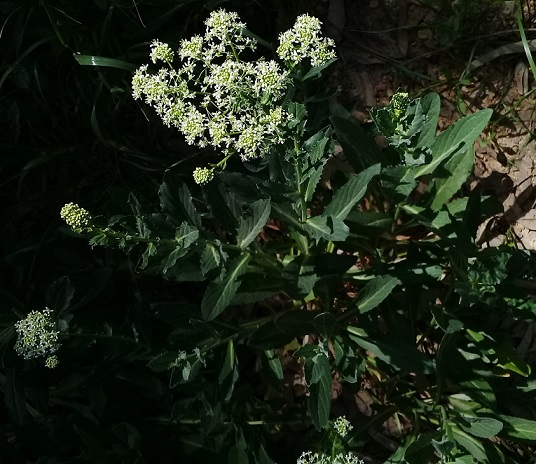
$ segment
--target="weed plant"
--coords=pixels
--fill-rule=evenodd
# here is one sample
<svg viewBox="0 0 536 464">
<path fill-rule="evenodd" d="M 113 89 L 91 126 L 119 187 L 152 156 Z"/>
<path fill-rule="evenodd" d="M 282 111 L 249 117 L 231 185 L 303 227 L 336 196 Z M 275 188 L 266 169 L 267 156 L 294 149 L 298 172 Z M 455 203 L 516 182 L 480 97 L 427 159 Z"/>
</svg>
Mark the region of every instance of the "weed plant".
<svg viewBox="0 0 536 464">
<path fill-rule="evenodd" d="M 73 234 L 88 238 L 93 248 L 91 265 L 75 278 L 61 277 L 22 301 L 6 291 L 0 340 L 3 353 L 5 409 L 11 421 L 4 426 L 0 452 L 3 462 L 174 462 L 271 463 L 360 462 L 360 458 L 389 463 L 468 462 L 530 462 L 536 437 L 534 392 L 536 385 L 530 366 L 515 350 L 516 339 L 504 327 L 505 320 L 531 321 L 536 307 L 524 289 L 531 283 L 530 254 L 512 247 L 480 248 L 477 233 L 480 223 L 501 211 L 497 201 L 474 191 L 464 197 L 458 194 L 474 166 L 474 143 L 492 117 L 491 109 L 468 115 L 437 135 L 440 99 L 435 93 L 414 101 L 405 93 L 396 94 L 388 107 L 372 111 L 373 124 L 358 125 L 341 106 L 330 110 L 317 79 L 334 58 L 334 45 L 322 35 L 319 21 L 305 14 L 272 46 L 250 32 L 236 15 L 218 9 L 207 17 L 206 30 L 172 48 L 160 39 L 151 46 L 152 65 L 140 67 L 132 79 L 134 96 L 145 101 L 144 112 L 150 116 L 152 105 L 163 122 L 183 134 L 190 145 L 214 150 L 168 169 L 154 201 L 148 184 L 134 192 L 110 190 L 115 202 L 102 209 L 82 196 L 66 199 L 61 215 Z M 341 402 L 332 399 L 338 388 L 352 396 L 358 392 L 370 399 L 367 409 L 344 406 L 346 418 L 340 417 Z M 325 169 L 339 144 L 349 168 L 342 172 Z M 375 444 L 368 437 L 389 434 L 394 447 Z M 113 275 L 109 266 L 93 266 L 97 261 L 118 262 Z M 375 143 L 378 136 L 387 142 L 383 150 Z M 123 261 L 113 248 L 127 252 Z"/>
</svg>

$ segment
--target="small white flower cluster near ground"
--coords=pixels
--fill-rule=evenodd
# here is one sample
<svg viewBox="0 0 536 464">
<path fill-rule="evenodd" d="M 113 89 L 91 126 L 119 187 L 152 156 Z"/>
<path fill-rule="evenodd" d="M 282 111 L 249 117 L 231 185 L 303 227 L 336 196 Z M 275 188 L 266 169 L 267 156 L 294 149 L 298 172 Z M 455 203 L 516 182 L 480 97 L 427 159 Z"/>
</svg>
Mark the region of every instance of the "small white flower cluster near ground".
<svg viewBox="0 0 536 464">
<path fill-rule="evenodd" d="M 282 144 L 286 139 L 289 115 L 282 105 L 283 99 L 291 83 L 290 72 L 274 60 L 243 61 L 240 56 L 247 49 L 254 51 L 257 46 L 257 41 L 243 33 L 245 26 L 240 20 L 237 14 L 220 9 L 211 13 L 205 23 L 206 31 L 203 36 L 197 35 L 188 40 L 182 40 L 177 54 L 182 66 L 177 68 L 172 65 L 176 55 L 169 45 L 158 41 L 152 43 L 150 57 L 153 63 L 162 62 L 164 66 L 153 74 L 147 65 L 140 67 L 133 76 L 132 87 L 134 98 L 143 100 L 154 108 L 167 126 L 176 128 L 183 133 L 187 142 L 201 148 L 210 146 L 218 149 L 225 158 L 217 165 L 223 164 L 228 157 L 237 152 L 244 161 L 269 154 L 274 145 Z M 335 57 L 332 40 L 320 37 L 320 20 L 304 15 L 299 17 L 293 29 L 282 34 L 278 54 L 288 68 L 292 68 L 303 59 L 309 59 L 313 66 L 318 66 Z M 214 168 L 204 168 L 194 173 L 195 181 L 202 184 L 211 181 Z"/>
<path fill-rule="evenodd" d="M 334 422 L 333 427 L 339 436 L 344 437 L 348 434 L 347 433 L 353 429 L 353 427 L 350 423 L 346 418 L 345 416 L 339 416 Z"/>
<path fill-rule="evenodd" d="M 363 460 L 359 459 L 356 455 L 351 452 L 344 454 L 339 454 L 332 457 L 332 456 L 320 453 L 315 453 L 308 451 L 302 453 L 298 459 L 296 464 L 364 464 Z M 353 427 L 345 416 L 339 416 L 333 423 L 332 427 L 338 436 L 344 438 Z M 341 439 L 335 438 L 335 442 Z"/>
<path fill-rule="evenodd" d="M 364 461 L 360 459 L 352 453 L 342 454 L 335 456 L 332 460 L 331 456 L 315 453 L 309 451 L 304 453 L 297 459 L 297 464 L 364 464 Z"/>
<path fill-rule="evenodd" d="M 16 352 L 26 360 L 38 358 L 42 357 L 46 357 L 45 365 L 50 368 L 56 367 L 58 363 L 58 358 L 53 354 L 59 349 L 60 345 L 58 337 L 59 331 L 55 331 L 55 324 L 52 318 L 52 311 L 47 308 L 41 312 L 37 311 L 32 311 L 23 319 L 15 323 L 15 329 L 18 335 L 15 345 Z"/>
</svg>

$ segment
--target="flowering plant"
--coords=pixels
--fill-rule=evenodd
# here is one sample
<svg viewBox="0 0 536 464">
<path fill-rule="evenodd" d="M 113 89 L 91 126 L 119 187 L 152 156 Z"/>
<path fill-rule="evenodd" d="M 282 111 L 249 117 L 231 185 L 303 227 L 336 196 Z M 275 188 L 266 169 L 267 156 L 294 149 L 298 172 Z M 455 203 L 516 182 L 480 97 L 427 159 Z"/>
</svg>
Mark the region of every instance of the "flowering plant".
<svg viewBox="0 0 536 464">
<path fill-rule="evenodd" d="M 405 93 L 396 94 L 388 107 L 371 112 L 373 124 L 358 126 L 340 106 L 330 113 L 308 93 L 308 83 L 334 60 L 333 42 L 321 36 L 319 20 L 302 15 L 291 30 L 281 33 L 277 60 L 242 61 L 258 44 L 235 14 L 219 10 L 206 19 L 206 34 L 183 41 L 177 53 L 182 65 L 175 68 L 176 54 L 169 45 L 153 41 L 151 60 L 164 66 L 153 73 L 146 64 L 133 75 L 133 94 L 153 107 L 166 124 L 177 128 L 192 145 L 215 148 L 222 156 L 220 162 L 194 170 L 195 185 L 189 187 L 178 172 L 168 170 L 158 193 L 158 207 L 131 193 L 129 203 L 132 214 L 118 214 L 107 220 L 71 203 L 60 214 L 72 229 L 89 237 L 91 244 L 120 248 L 139 258 L 137 271 L 161 275 L 172 283 L 192 282 L 180 304 L 154 304 L 158 316 L 174 325 L 165 347 L 150 356 L 149 367 L 156 372 L 169 372 L 169 386 L 178 396 L 173 418 L 182 424 L 204 427 L 201 447 L 217 454 L 228 448 L 229 460 L 273 463 L 264 449 L 270 439 L 251 434 L 252 446 L 244 445 L 251 426 L 283 411 L 299 409 L 300 420 L 320 430 L 329 426 L 334 384 L 369 385 L 379 423 L 391 418 L 401 434 L 399 449 L 389 457 L 389 462 L 410 462 L 417 452 L 424 463 L 435 459 L 484 462 L 488 453 L 501 453 L 497 434 L 514 440 L 522 419 L 511 411 L 489 412 L 502 394 L 499 385 L 507 375 L 529 376 L 530 368 L 499 335 L 500 329 L 488 318 L 479 321 L 479 331 L 472 323 L 487 311 L 521 316 L 535 304 L 516 293 L 516 280 L 527 278 L 527 255 L 511 248 L 481 250 L 477 244 L 477 227 L 482 220 L 495 212 L 492 199 L 482 198 L 476 190 L 468 198 L 457 194 L 473 169 L 475 140 L 488 124 L 490 109 L 465 117 L 437 135 L 440 100 L 435 93 L 414 101 Z M 259 384 L 270 385 L 262 394 L 268 399 L 272 387 L 284 399 L 286 357 L 297 358 L 307 399 L 292 405 L 259 400 L 252 388 L 243 388 L 245 363 L 259 365 Z M 306 451 L 297 462 L 361 462 L 352 451 L 374 423 L 361 414 L 363 425 L 352 430 L 341 420 L 332 424 L 337 435 L 331 456 Z M 338 142 L 350 167 L 343 173 L 324 170 Z M 372 139 L 381 135 L 389 145 L 382 151 Z M 242 162 L 226 165 L 235 154 Z M 182 404 L 195 404 L 185 415 Z"/>
<path fill-rule="evenodd" d="M 162 62 L 164 66 L 155 73 L 150 72 L 146 64 L 136 71 L 132 83 L 134 99 L 142 99 L 153 107 L 166 125 L 179 129 L 188 143 L 203 147 L 211 146 L 221 152 L 224 157 L 216 166 L 196 168 L 193 179 L 201 185 L 212 180 L 215 168 L 224 167 L 228 158 L 237 153 L 243 161 L 265 156 L 289 140 L 300 122 L 293 119 L 289 92 L 292 87 L 292 78 L 297 76 L 295 66 L 308 59 L 313 67 L 324 67 L 335 59 L 332 39 L 321 37 L 320 20 L 306 15 L 300 16 L 291 30 L 281 34 L 278 55 L 284 62 L 284 67 L 274 60 L 243 61 L 242 57 L 245 50 L 256 51 L 258 44 L 257 40 L 245 34 L 245 26 L 236 13 L 219 10 L 212 13 L 206 21 L 206 31 L 203 36 L 197 35 L 188 40 L 182 40 L 178 53 L 182 66 L 178 68 L 174 67 L 175 54 L 169 45 L 156 40 L 151 45 L 151 59 L 153 63 Z"/>
</svg>

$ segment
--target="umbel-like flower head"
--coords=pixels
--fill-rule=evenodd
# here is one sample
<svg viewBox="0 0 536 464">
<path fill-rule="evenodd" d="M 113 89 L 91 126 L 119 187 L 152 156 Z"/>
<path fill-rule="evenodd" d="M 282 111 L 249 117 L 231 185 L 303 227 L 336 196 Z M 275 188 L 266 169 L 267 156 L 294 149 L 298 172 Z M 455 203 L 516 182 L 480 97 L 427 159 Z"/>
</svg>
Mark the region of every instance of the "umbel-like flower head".
<svg viewBox="0 0 536 464">
<path fill-rule="evenodd" d="M 346 418 L 345 416 L 340 416 L 335 420 L 333 424 L 333 428 L 339 436 L 344 437 L 348 434 L 347 433 L 353 429 L 353 427 L 350 423 Z"/>
<path fill-rule="evenodd" d="M 37 311 L 32 311 L 23 319 L 15 323 L 15 329 L 18 335 L 14 350 L 26 360 L 43 357 L 47 357 L 45 365 L 51 368 L 56 367 L 58 361 L 56 356 L 52 356 L 60 347 L 58 336 L 59 332 L 55 330 L 55 324 L 52 318 L 52 311 L 47 308 L 41 312 Z"/>
<path fill-rule="evenodd" d="M 240 56 L 246 49 L 255 50 L 258 42 L 243 33 L 246 26 L 235 13 L 221 9 L 211 13 L 205 23 L 206 29 L 204 35 L 196 35 L 189 39 L 182 40 L 176 58 L 169 45 L 156 41 L 152 43 L 150 56 L 153 63 L 161 61 L 166 65 L 155 72 L 150 71 L 148 65 L 141 66 L 135 73 L 132 80 L 132 90 L 134 99 L 141 99 L 153 107 L 166 125 L 177 128 L 184 135 L 187 142 L 201 148 L 212 146 L 226 158 L 236 153 L 244 160 L 265 156 L 288 139 L 287 120 L 291 117 L 282 103 L 291 83 L 290 72 L 274 60 L 243 61 Z M 320 22 L 315 18 L 305 15 L 299 18 L 293 29 L 284 35 L 285 41 L 277 51 L 287 67 L 292 68 L 303 59 L 309 59 L 314 66 L 322 64 L 335 56 L 332 41 L 321 37 Z M 195 182 L 205 183 L 211 180 L 210 168 L 201 168 L 195 171 Z M 180 65 L 174 66 L 175 61 L 180 61 Z"/>
<path fill-rule="evenodd" d="M 75 203 L 67 203 L 61 210 L 60 215 L 61 217 L 73 231 L 80 233 L 86 231 L 92 230 L 92 218 L 89 212 Z"/>
<path fill-rule="evenodd" d="M 320 66 L 336 57 L 334 50 L 335 43 L 332 39 L 322 37 L 321 32 L 321 22 L 316 18 L 305 14 L 298 17 L 296 22 L 292 29 L 281 34 L 279 38 L 280 44 L 277 52 L 280 57 L 292 67 L 304 60 L 309 59 L 312 66 Z"/>
</svg>

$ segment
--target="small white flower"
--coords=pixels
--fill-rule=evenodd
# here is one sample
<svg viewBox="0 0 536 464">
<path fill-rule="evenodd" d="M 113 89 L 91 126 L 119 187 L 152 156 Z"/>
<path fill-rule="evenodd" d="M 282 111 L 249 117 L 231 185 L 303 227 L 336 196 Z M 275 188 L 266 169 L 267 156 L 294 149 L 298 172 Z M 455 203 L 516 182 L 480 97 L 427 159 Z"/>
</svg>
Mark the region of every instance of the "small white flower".
<svg viewBox="0 0 536 464">
<path fill-rule="evenodd" d="M 197 60 L 203 60 L 203 37 L 198 35 L 194 35 L 190 40 L 182 39 L 179 51 L 179 55 L 181 59 L 186 60 L 190 59 Z"/>
<path fill-rule="evenodd" d="M 303 60 L 308 58 L 312 66 L 319 66 L 336 57 L 334 50 L 335 43 L 332 39 L 321 37 L 321 22 L 317 19 L 306 14 L 298 17 L 293 28 L 281 34 L 279 38 L 280 44 L 277 50 L 279 56 L 292 67 L 298 64 Z"/>
<path fill-rule="evenodd" d="M 196 142 L 196 138 L 201 138 L 205 130 L 204 119 L 203 114 L 199 111 L 191 104 L 185 112 L 184 116 L 181 121 L 180 126 L 180 130 L 185 136 L 186 140 L 189 144 L 193 144 Z"/>
<path fill-rule="evenodd" d="M 364 464 L 364 461 L 360 459 L 355 455 L 351 452 L 343 455 L 338 455 L 334 457 L 333 461 L 330 456 L 324 454 L 314 453 L 308 451 L 301 454 L 297 461 L 297 464 Z"/>
<path fill-rule="evenodd" d="M 151 47 L 151 60 L 155 62 L 159 60 L 169 65 L 151 73 L 145 64 L 135 72 L 132 81 L 132 92 L 135 99 L 142 99 L 154 108 L 167 126 L 176 128 L 183 133 L 187 142 L 202 148 L 208 146 L 216 147 L 224 157 L 236 153 L 244 160 L 255 158 L 269 154 L 275 145 L 284 143 L 289 129 L 286 122 L 288 115 L 281 105 L 290 85 L 290 73 L 273 60 L 243 61 L 240 56 L 246 48 L 255 49 L 256 41 L 244 34 L 245 24 L 241 22 L 237 14 L 220 9 L 211 13 L 206 22 L 206 30 L 203 36 L 197 35 L 187 40 L 182 40 L 178 52 L 182 65 L 176 68 L 170 67 L 174 56 L 169 46 L 155 40 Z M 298 18 L 294 28 L 286 33 L 288 40 L 280 45 L 279 53 L 291 68 L 306 56 L 314 66 L 334 56 L 332 42 L 321 37 L 319 20 L 305 15 Z"/>
<path fill-rule="evenodd" d="M 15 329 L 18 335 L 14 350 L 26 360 L 42 357 L 47 357 L 53 354 L 59 349 L 60 345 L 58 336 L 60 332 L 55 330 L 55 324 L 52 318 L 52 311 L 47 308 L 41 312 L 37 311 L 32 311 L 23 319 L 15 323 Z"/>
<path fill-rule="evenodd" d="M 283 97 L 289 84 L 288 71 L 283 71 L 275 61 L 271 60 L 272 61 L 258 61 L 255 66 L 255 80 L 253 87 L 257 96 L 262 96 L 263 93 L 269 94 L 270 98 L 277 99 Z"/>
<path fill-rule="evenodd" d="M 350 423 L 345 417 L 346 416 L 340 416 L 335 420 L 333 425 L 335 430 L 339 436 L 344 437 L 347 433 L 353 429 L 353 427 Z"/>
<path fill-rule="evenodd" d="M 151 50 L 150 57 L 152 62 L 155 63 L 159 60 L 171 64 L 174 58 L 174 54 L 172 50 L 168 44 L 161 42 L 157 40 L 153 40 L 151 46 Z"/>
</svg>

